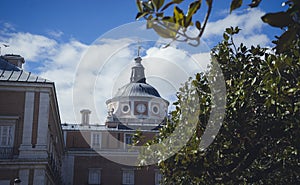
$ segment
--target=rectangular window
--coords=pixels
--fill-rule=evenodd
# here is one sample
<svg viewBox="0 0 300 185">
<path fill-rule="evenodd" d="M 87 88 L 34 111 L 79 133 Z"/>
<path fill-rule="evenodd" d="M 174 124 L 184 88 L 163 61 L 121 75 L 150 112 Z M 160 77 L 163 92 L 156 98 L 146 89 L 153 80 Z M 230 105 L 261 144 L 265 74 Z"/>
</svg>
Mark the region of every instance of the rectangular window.
<svg viewBox="0 0 300 185">
<path fill-rule="evenodd" d="M 101 169 L 95 168 L 91 169 L 89 169 L 89 185 L 100 185 L 101 183 Z"/>
<path fill-rule="evenodd" d="M 14 132 L 14 126 L 10 125 L 2 125 L 4 126 L 0 126 L 0 146 L 3 147 L 11 147 L 13 146 Z"/>
<path fill-rule="evenodd" d="M 18 116 L 1 116 L 0 114 L 0 158 L 3 159 L 8 159 L 13 157 L 13 151 L 15 132 L 15 125 L 17 121 L 19 118 Z"/>
<path fill-rule="evenodd" d="M 122 181 L 123 185 L 134 185 L 134 170 L 123 170 L 123 179 Z"/>
<path fill-rule="evenodd" d="M 100 148 L 101 146 L 101 133 L 92 133 L 92 148 Z"/>
<path fill-rule="evenodd" d="M 161 183 L 162 176 L 160 172 L 158 171 L 160 170 L 155 170 L 155 185 L 160 185 Z"/>
<path fill-rule="evenodd" d="M 132 134 L 125 134 L 124 137 L 124 149 L 128 148 L 127 147 L 127 145 L 132 145 Z"/>
<path fill-rule="evenodd" d="M 125 142 L 126 144 L 131 145 L 132 143 L 132 134 L 125 134 Z"/>
</svg>

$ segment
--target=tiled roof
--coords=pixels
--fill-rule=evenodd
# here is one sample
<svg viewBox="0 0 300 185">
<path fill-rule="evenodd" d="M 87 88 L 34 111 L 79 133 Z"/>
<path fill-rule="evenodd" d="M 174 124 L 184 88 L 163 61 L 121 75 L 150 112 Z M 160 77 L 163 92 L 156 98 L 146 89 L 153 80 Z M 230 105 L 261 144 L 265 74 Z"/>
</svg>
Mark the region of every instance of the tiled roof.
<svg viewBox="0 0 300 185">
<path fill-rule="evenodd" d="M 31 73 L 32 72 L 27 72 L 8 62 L 2 58 L 0 56 L 0 81 L 4 81 L 23 82 L 39 82 L 43 83 L 48 82 L 52 82 L 48 80 L 40 77 Z"/>
</svg>

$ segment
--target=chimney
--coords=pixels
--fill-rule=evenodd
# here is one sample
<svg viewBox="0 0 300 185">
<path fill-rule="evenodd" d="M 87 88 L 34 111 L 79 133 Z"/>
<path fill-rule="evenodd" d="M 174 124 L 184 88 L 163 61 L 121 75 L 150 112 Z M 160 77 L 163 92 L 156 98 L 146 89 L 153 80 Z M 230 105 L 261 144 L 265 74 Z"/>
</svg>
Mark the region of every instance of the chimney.
<svg viewBox="0 0 300 185">
<path fill-rule="evenodd" d="M 88 109 L 84 109 L 79 112 L 83 115 L 81 116 L 82 120 L 81 118 L 81 124 L 84 125 L 89 125 L 90 113 L 92 112 Z"/>
<path fill-rule="evenodd" d="M 1 57 L 10 63 L 20 68 L 22 68 L 22 66 L 25 62 L 24 58 L 19 55 L 9 54 L 7 54 Z"/>
</svg>

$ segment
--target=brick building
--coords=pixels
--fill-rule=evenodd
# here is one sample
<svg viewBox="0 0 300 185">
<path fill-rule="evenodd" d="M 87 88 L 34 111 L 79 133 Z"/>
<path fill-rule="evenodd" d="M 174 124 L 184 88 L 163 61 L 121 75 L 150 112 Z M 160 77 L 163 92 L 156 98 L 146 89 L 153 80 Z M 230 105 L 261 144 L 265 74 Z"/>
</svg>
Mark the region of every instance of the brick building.
<svg viewBox="0 0 300 185">
<path fill-rule="evenodd" d="M 23 57 L 15 55 L 5 55 L 0 58 L 0 134 L 0 185 L 13 184 L 13 179 L 18 177 L 22 180 L 21 184 L 48 185 L 56 185 L 60 184 L 71 185 L 94 185 L 98 184 L 105 185 L 157 185 L 161 176 L 158 169 L 154 166 L 140 167 L 135 166 L 138 155 L 138 151 L 130 149 L 133 135 L 137 129 L 141 131 L 146 140 L 152 138 L 163 124 L 167 114 L 169 102 L 162 98 L 156 89 L 147 83 L 141 57 L 137 57 L 131 72 L 130 82 L 119 89 L 115 96 L 106 101 L 108 113 L 105 123 L 98 125 L 89 122 L 91 111 L 85 109 L 81 111 L 82 123 L 67 123 L 61 124 L 56 96 L 54 83 L 22 70 Z"/>
<path fill-rule="evenodd" d="M 135 150 L 129 149 L 132 142 L 132 136 L 137 130 L 141 131 L 145 139 L 151 139 L 154 135 L 158 133 L 158 128 L 162 126 L 166 117 L 169 103 L 161 97 L 157 90 L 146 82 L 143 65 L 141 64 L 142 58 L 137 56 L 131 72 L 130 82 L 119 89 L 115 96 L 106 101 L 108 112 L 105 124 L 101 125 L 89 124 L 89 110 L 81 110 L 82 118 L 81 124 L 62 124 L 63 128 L 67 151 L 65 156 L 64 169 L 74 169 L 73 171 L 63 170 L 69 173 L 62 175 L 67 178 L 66 184 L 80 185 L 85 184 L 118 185 L 158 185 L 161 177 L 158 169 L 154 166 L 141 167 L 136 167 L 131 164 L 136 164 L 137 160 L 138 154 Z"/>
<path fill-rule="evenodd" d="M 22 65 L 25 61 L 21 56 L 15 55 L 6 55 L 0 57 L 0 145 L 0 185 L 6 185 L 13 184 L 13 180 L 17 177 L 21 178 L 22 184 L 62 184 L 61 174 L 62 158 L 64 154 L 64 144 L 56 95 L 54 83 L 34 75 L 26 72 L 22 69 Z"/>
</svg>

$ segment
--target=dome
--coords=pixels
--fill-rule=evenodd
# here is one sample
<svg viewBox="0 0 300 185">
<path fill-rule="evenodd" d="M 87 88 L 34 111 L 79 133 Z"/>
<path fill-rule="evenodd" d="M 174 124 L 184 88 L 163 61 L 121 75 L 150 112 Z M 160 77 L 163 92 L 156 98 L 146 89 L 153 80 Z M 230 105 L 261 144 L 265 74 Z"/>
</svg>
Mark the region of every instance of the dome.
<svg viewBox="0 0 300 185">
<path fill-rule="evenodd" d="M 152 86 L 146 82 L 146 79 L 143 66 L 141 63 L 142 60 L 141 57 L 135 58 L 135 65 L 131 69 L 131 74 L 129 83 L 119 88 L 114 97 L 106 101 L 107 107 L 109 112 L 106 123 L 107 126 L 113 128 L 121 128 L 120 125 L 125 127 L 121 129 L 132 128 L 155 129 L 161 124 L 167 114 L 167 109 L 169 102 L 161 97 L 157 90 Z"/>
<path fill-rule="evenodd" d="M 159 97 L 160 99 L 160 95 L 156 89 L 152 86 L 147 83 L 146 84 L 146 80 L 144 72 L 144 68 L 142 64 L 141 63 L 142 59 L 141 57 L 137 57 L 136 59 L 135 57 L 135 64 L 132 68 L 131 76 L 130 79 L 130 83 L 127 84 L 119 89 L 116 94 L 115 97 L 130 97 L 134 96 L 145 97 Z"/>
<path fill-rule="evenodd" d="M 126 97 L 134 96 L 151 97 L 160 97 L 160 95 L 156 89 L 152 86 L 146 83 L 129 83 L 118 90 L 115 96 L 116 97 L 121 97 L 128 96 Z"/>
</svg>

